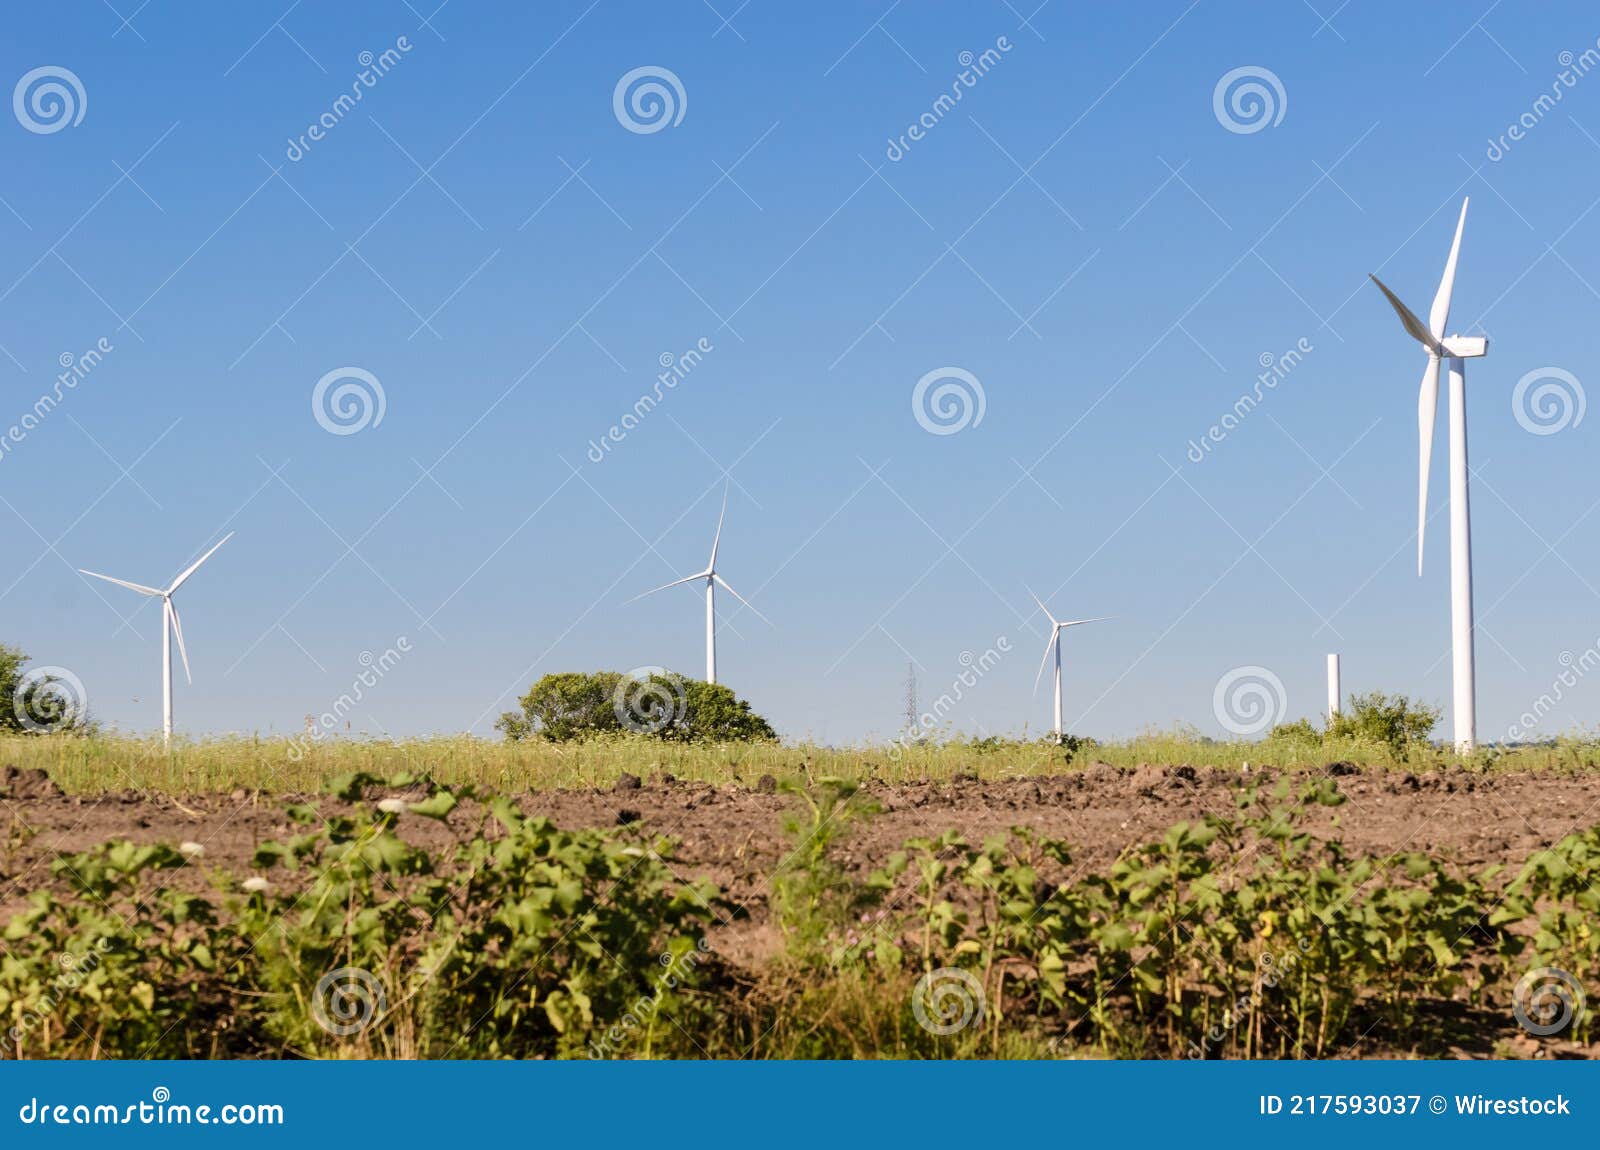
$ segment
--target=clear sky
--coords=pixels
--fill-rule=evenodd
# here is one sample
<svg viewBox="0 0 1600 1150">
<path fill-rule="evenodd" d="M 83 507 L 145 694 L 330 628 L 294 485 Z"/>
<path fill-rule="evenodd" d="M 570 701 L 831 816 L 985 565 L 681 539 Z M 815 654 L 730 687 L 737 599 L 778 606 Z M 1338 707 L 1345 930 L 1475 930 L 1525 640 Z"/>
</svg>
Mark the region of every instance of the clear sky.
<svg viewBox="0 0 1600 1150">
<path fill-rule="evenodd" d="M 959 731 L 1037 733 L 1049 726 L 1049 684 L 1032 691 L 1046 632 L 1030 586 L 1063 616 L 1116 615 L 1066 640 L 1068 727 L 1106 737 L 1182 722 L 1221 736 L 1213 690 L 1236 667 L 1265 667 L 1283 684 L 1282 718 L 1321 711 L 1325 652 L 1342 652 L 1347 690 L 1398 690 L 1447 706 L 1450 696 L 1446 436 L 1441 403 L 1426 573 L 1415 575 L 1416 390 L 1424 358 L 1364 276 L 1374 270 L 1425 316 L 1463 196 L 1472 197 L 1451 328 L 1492 337 L 1491 354 L 1469 367 L 1481 736 L 1494 740 L 1600 637 L 1599 415 L 1578 418 L 1600 331 L 1600 70 L 1592 5 L 1303 3 L 973 4 L 702 2 L 194 3 L 81 0 L 9 12 L 0 79 L 61 84 L 66 121 L 20 95 L 0 133 L 0 637 L 81 678 L 96 716 L 125 731 L 159 725 L 160 607 L 73 569 L 162 584 L 228 530 L 238 532 L 178 596 L 195 680 L 176 692 L 182 730 L 295 732 L 403 638 L 409 649 L 351 717 L 352 733 L 480 732 L 543 672 L 657 665 L 703 674 L 702 598 L 693 588 L 624 601 L 704 564 L 725 480 L 732 484 L 719 568 L 770 623 L 723 597 L 719 675 L 790 737 L 849 742 L 895 731 L 912 662 L 926 707 L 991 647 L 1002 656 L 947 714 Z M 1209 451 L 1194 446 L 1258 384 L 1261 364 L 1298 348 L 1297 361 Z M 1590 724 L 1600 703 L 1600 674 L 1575 683 L 1538 733 Z M 616 88 L 638 68 L 669 73 L 665 121 Z M 338 372 L 355 424 L 312 409 L 318 382 Z M 704 345 L 697 364 L 654 402 L 662 360 Z M 102 340 L 110 350 L 71 388 L 55 376 Z M 59 389 L 20 439 L 3 431 Z M 646 394 L 638 425 L 598 446 Z M 1250 83 L 1268 103 L 1252 121 Z"/>
</svg>

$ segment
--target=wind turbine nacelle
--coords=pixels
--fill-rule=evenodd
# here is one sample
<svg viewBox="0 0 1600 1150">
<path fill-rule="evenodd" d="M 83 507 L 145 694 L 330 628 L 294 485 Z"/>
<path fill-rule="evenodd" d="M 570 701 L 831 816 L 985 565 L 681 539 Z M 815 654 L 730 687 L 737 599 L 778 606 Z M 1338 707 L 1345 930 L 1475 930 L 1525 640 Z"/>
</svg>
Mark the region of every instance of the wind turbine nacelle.
<svg viewBox="0 0 1600 1150">
<path fill-rule="evenodd" d="M 1474 358 L 1486 356 L 1488 348 L 1488 337 L 1474 337 L 1452 336 L 1440 341 L 1447 355 L 1452 358 Z"/>
</svg>

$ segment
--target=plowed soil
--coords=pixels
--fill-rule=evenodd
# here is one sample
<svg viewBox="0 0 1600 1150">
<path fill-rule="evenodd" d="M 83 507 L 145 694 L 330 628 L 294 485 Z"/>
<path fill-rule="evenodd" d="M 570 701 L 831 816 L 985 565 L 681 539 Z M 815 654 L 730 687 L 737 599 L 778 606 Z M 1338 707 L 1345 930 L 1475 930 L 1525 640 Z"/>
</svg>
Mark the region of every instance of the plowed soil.
<svg viewBox="0 0 1600 1150">
<path fill-rule="evenodd" d="M 882 813 L 852 825 L 841 850 L 844 864 L 864 876 L 909 838 L 957 829 L 974 842 L 1019 825 L 1071 843 L 1075 868 L 1103 869 L 1127 846 L 1156 837 L 1176 821 L 1232 812 L 1239 786 L 1274 778 L 1273 773 L 1182 767 L 1142 767 L 1132 772 L 1097 764 L 1068 774 L 1040 779 L 866 786 Z M 1338 764 L 1332 769 L 1349 801 L 1338 808 L 1313 808 L 1308 826 L 1314 833 L 1339 838 L 1351 854 L 1419 850 L 1474 870 L 1492 863 L 1514 865 L 1573 830 L 1600 822 L 1600 777 L 1447 772 L 1415 776 Z M 112 839 L 204 845 L 203 870 L 244 879 L 257 843 L 291 834 L 282 809 L 287 801 L 311 801 L 330 814 L 348 806 L 327 796 L 207 795 L 173 797 L 129 792 L 93 797 L 64 797 L 42 776 L 7 772 L 0 784 L 0 922 L 21 906 L 30 890 L 52 885 L 50 860 Z M 522 796 L 522 807 L 567 828 L 627 826 L 677 842 L 673 867 L 683 878 L 708 876 L 744 911 L 727 926 L 717 949 L 735 960 L 761 958 L 777 941 L 767 926 L 768 879 L 787 853 L 781 822 L 793 799 L 774 792 L 769 780 L 755 788 L 626 779 L 615 790 L 536 792 Z M 401 820 L 401 835 L 418 844 L 439 848 L 476 828 L 483 811 L 466 802 L 444 823 L 417 817 Z M 200 871 L 175 881 L 205 885 Z"/>
</svg>

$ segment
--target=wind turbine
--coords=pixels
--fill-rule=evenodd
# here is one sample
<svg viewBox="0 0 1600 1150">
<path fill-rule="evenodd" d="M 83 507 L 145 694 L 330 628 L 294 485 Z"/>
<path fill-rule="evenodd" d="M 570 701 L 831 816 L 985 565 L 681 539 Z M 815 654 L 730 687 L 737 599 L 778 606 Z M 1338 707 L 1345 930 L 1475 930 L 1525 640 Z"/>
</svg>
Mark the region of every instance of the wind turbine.
<svg viewBox="0 0 1600 1150">
<path fill-rule="evenodd" d="M 83 574 L 133 590 L 143 595 L 162 599 L 163 608 L 162 638 L 163 696 L 163 741 L 170 743 L 173 729 L 173 681 L 171 657 L 172 639 L 176 638 L 187 681 L 192 683 L 180 621 L 173 599 L 175 593 L 211 555 L 232 537 L 233 532 L 229 532 L 194 563 L 177 576 L 165 590 L 145 586 L 91 571 L 80 569 Z"/>
<path fill-rule="evenodd" d="M 706 682 L 716 683 L 716 642 L 715 589 L 718 584 L 765 621 L 765 617 L 736 591 L 716 570 L 719 542 L 727 507 L 728 491 L 726 487 L 708 564 L 704 570 L 642 593 L 627 601 L 631 603 L 662 590 L 703 580 L 705 585 L 706 621 Z"/>
<path fill-rule="evenodd" d="M 1043 658 L 1035 682 L 1035 693 L 1045 665 L 1049 662 L 1053 651 L 1054 659 L 1054 722 L 1053 733 L 1057 744 L 1061 742 L 1064 734 L 1061 647 L 1061 634 L 1064 629 L 1104 620 L 1110 617 L 1099 617 L 1065 621 L 1057 620 L 1043 602 L 1030 589 L 1029 594 L 1044 612 L 1052 627 Z"/>
<path fill-rule="evenodd" d="M 1427 513 L 1429 469 L 1437 407 L 1441 359 L 1449 359 L 1451 598 L 1453 676 L 1453 716 L 1456 750 L 1465 754 L 1476 745 L 1474 627 L 1472 592 L 1469 483 L 1465 377 L 1465 359 L 1485 356 L 1489 347 L 1486 337 L 1445 336 L 1468 201 L 1464 199 L 1454 238 L 1426 327 L 1376 275 L 1370 276 L 1397 313 L 1407 333 L 1422 344 L 1427 356 L 1419 397 L 1418 575 L 1422 574 L 1423 542 Z"/>
</svg>

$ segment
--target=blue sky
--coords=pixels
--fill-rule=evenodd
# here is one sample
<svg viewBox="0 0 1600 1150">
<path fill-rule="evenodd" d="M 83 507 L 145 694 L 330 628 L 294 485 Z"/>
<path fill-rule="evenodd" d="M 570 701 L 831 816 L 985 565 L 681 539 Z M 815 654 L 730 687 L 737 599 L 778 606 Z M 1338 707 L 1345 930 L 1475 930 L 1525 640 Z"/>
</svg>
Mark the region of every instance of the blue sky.
<svg viewBox="0 0 1600 1150">
<path fill-rule="evenodd" d="M 1451 328 L 1493 338 L 1469 373 L 1481 736 L 1497 738 L 1600 636 L 1593 456 L 1599 417 L 1528 431 L 1511 398 L 1529 372 L 1577 397 L 1593 369 L 1600 302 L 1600 76 L 1583 72 L 1600 23 L 1584 4 L 1541 4 L 1537 21 L 1508 6 L 1162 3 L 1123 6 L 702 3 L 178 4 L 96 0 L 13 13 L 0 64 L 6 85 L 43 66 L 69 70 L 82 89 L 80 122 L 0 122 L 0 430 L 32 410 L 68 357 L 108 341 L 103 361 L 0 458 L 0 637 L 81 678 L 97 716 L 128 731 L 159 724 L 159 610 L 74 568 L 161 583 L 229 529 L 238 533 L 179 596 L 195 681 L 178 687 L 178 726 L 192 733 L 297 730 L 403 636 L 411 649 L 350 718 L 352 733 L 482 732 L 542 672 L 655 665 L 703 672 L 701 600 L 686 588 L 624 606 L 629 596 L 703 565 L 725 479 L 732 478 L 721 570 L 771 623 L 723 598 L 719 675 L 791 736 L 845 742 L 893 733 L 912 661 L 926 706 L 989 647 L 1010 648 L 948 714 L 961 731 L 1037 733 L 1049 725 L 1048 686 L 1031 693 L 1046 630 L 1028 586 L 1066 615 L 1116 615 L 1067 639 L 1069 727 L 1107 737 L 1182 722 L 1222 735 L 1212 691 L 1233 668 L 1263 666 L 1281 681 L 1283 718 L 1320 711 L 1324 653 L 1342 652 L 1347 690 L 1395 689 L 1445 705 L 1450 696 L 1445 440 L 1441 409 L 1426 576 L 1414 573 L 1415 387 L 1424 360 L 1364 276 L 1374 270 L 1425 314 L 1463 195 L 1472 198 Z M 317 381 L 346 367 L 370 373 L 383 392 L 383 418 L 350 435 L 329 433 L 311 408 Z M 917 381 L 948 368 L 970 373 L 983 395 L 982 420 L 932 435 L 912 411 Z M 618 81 L 639 67 L 672 73 L 673 122 L 631 131 L 613 105 Z M 712 350 L 597 464 L 588 448 L 653 388 L 661 360 L 704 342 Z M 1254 387 L 1262 359 L 1304 346 L 1299 363 L 1197 464 L 1188 448 Z M 1271 73 L 1269 123 L 1222 122 L 1212 95 L 1236 68 Z M 1539 732 L 1586 725 L 1600 700 L 1600 681 L 1577 681 Z M 408 44 L 348 111 L 331 113 L 373 54 Z M 954 108 L 933 111 L 973 56 L 997 50 Z M 290 145 L 326 112 L 334 124 L 307 148 Z M 923 139 L 890 146 L 927 112 Z M 1523 139 L 1489 145 L 1526 116 Z"/>
</svg>

